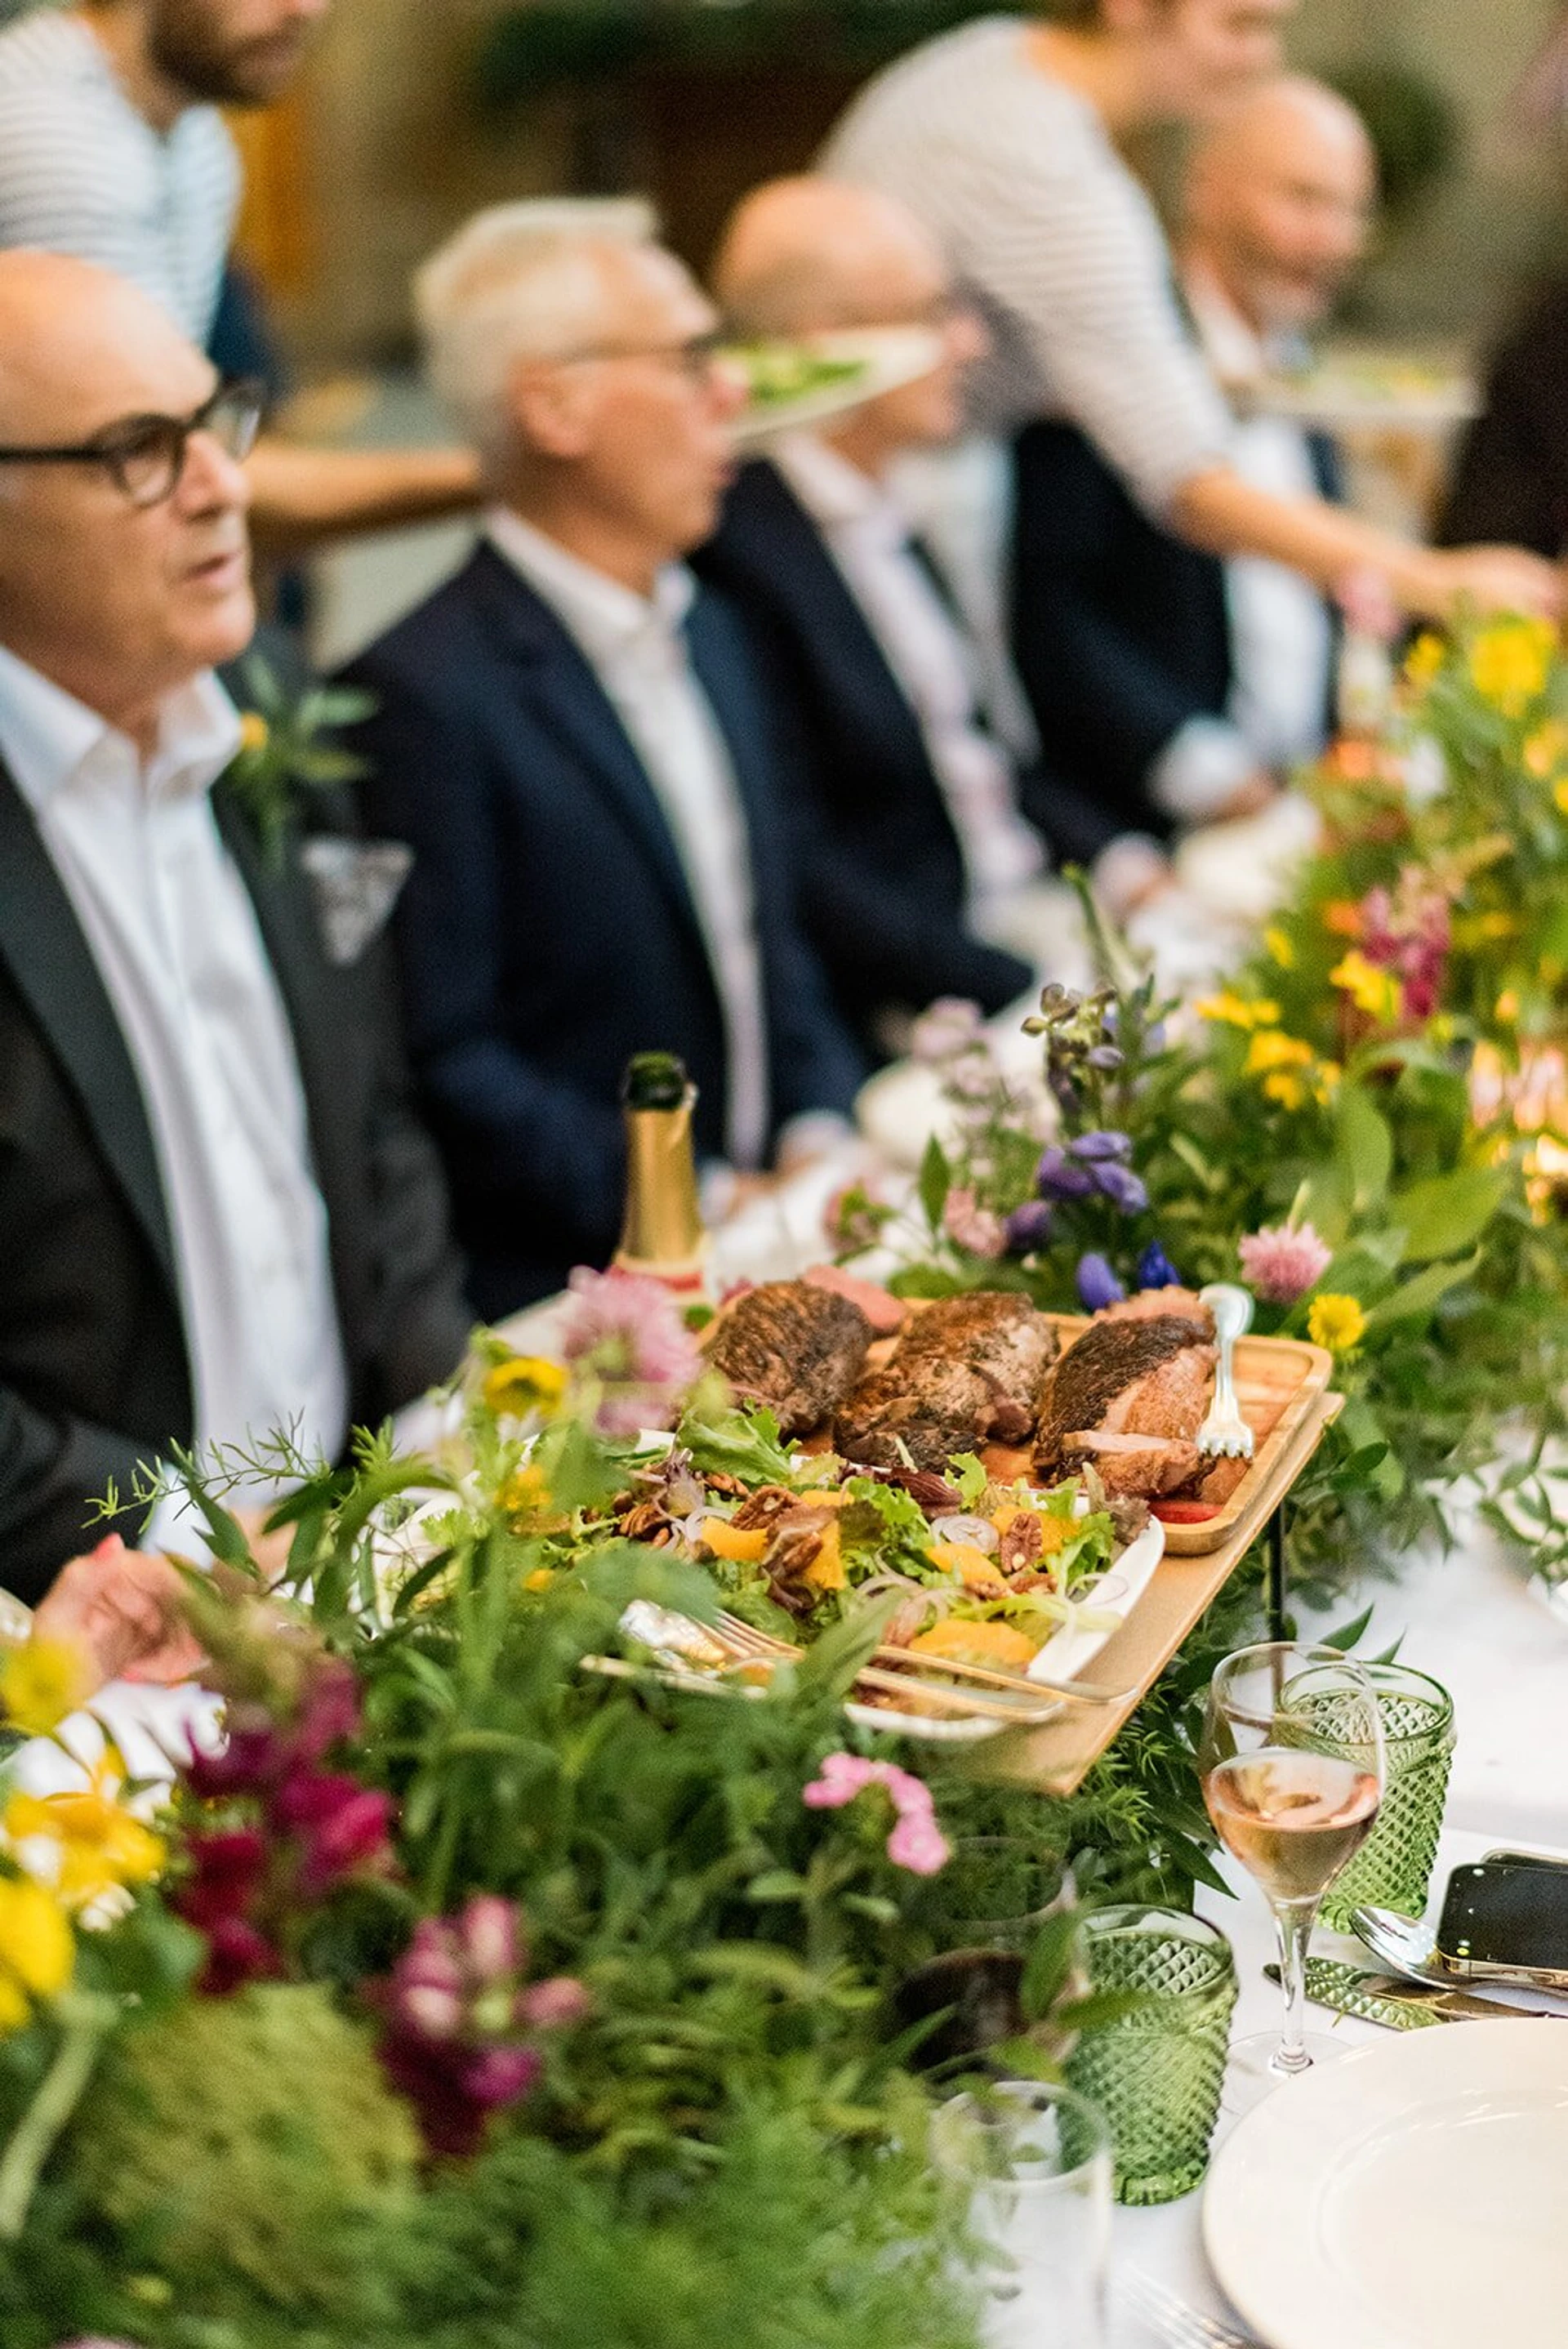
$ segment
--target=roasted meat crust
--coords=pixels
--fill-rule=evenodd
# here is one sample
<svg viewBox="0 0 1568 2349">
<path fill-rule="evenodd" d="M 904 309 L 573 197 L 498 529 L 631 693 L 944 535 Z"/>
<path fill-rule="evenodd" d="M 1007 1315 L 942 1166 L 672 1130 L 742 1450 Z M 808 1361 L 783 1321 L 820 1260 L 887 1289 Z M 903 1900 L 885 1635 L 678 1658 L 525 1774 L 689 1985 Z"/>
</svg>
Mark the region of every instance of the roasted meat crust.
<svg viewBox="0 0 1568 2349">
<path fill-rule="evenodd" d="M 911 1319 L 887 1363 L 863 1379 L 835 1416 L 835 1447 L 851 1459 L 890 1467 L 906 1453 L 917 1468 L 942 1471 L 953 1456 L 993 1438 L 1018 1444 L 1027 1437 L 1057 1343 L 1053 1326 L 1025 1297 L 1005 1292 L 980 1292 L 934 1302 Z"/>
<path fill-rule="evenodd" d="M 802 1280 L 765 1284 L 741 1295 L 720 1316 L 707 1350 L 708 1357 L 742 1399 L 764 1403 L 775 1413 L 783 1435 L 807 1433 L 829 1419 L 861 1378 L 873 1334 L 871 1322 L 856 1304 L 834 1291 Z"/>
<path fill-rule="evenodd" d="M 1066 1438 L 1096 1433 L 1141 1434 L 1190 1444 L 1202 1419 L 1215 1352 L 1203 1324 L 1177 1315 L 1147 1319 L 1127 1318 L 1091 1324 L 1060 1359 L 1047 1382 L 1040 1411 L 1035 1456 L 1037 1469 L 1048 1473 L 1061 1466 Z"/>
</svg>

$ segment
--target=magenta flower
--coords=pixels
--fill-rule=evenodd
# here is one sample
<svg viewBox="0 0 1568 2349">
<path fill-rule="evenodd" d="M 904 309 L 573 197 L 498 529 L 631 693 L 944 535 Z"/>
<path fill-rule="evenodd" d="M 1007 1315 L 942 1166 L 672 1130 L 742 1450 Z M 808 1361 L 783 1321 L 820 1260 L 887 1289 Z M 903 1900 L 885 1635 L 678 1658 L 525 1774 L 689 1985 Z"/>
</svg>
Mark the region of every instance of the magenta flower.
<svg viewBox="0 0 1568 2349">
<path fill-rule="evenodd" d="M 542 2056 L 527 2033 L 568 2028 L 584 2019 L 591 2002 L 582 1984 L 563 1977 L 525 1985 L 527 1946 L 519 1909 L 500 1896 L 478 1895 L 454 1918 L 423 1920 L 390 1978 L 367 1993 L 386 2018 L 380 2056 L 388 2077 L 416 2107 L 427 2143 L 434 2152 L 466 2158 L 479 2149 L 490 2114 L 525 2097 L 542 2074 Z"/>
<path fill-rule="evenodd" d="M 601 1434 L 614 1437 L 671 1425 L 701 1366 L 699 1351 L 671 1293 L 655 1279 L 614 1270 L 602 1274 L 580 1267 L 572 1273 L 569 1283 L 572 1299 L 562 1329 L 562 1351 L 587 1392 L 598 1395 L 594 1424 Z"/>
<path fill-rule="evenodd" d="M 943 1227 L 947 1236 L 962 1247 L 982 1258 L 994 1259 L 1003 1255 L 1006 1241 L 1006 1228 L 1000 1217 L 979 1206 L 973 1187 L 955 1187 L 948 1193 L 943 1210 Z"/>
<path fill-rule="evenodd" d="M 250 1982 L 281 1978 L 286 1971 L 282 1955 L 255 1927 L 241 1917 L 233 1916 L 218 1920 L 207 1932 L 207 1958 L 196 1985 L 202 1996 L 224 1997 Z"/>
<path fill-rule="evenodd" d="M 1332 1252 L 1309 1222 L 1296 1226 L 1265 1227 L 1239 1240 L 1238 1252 L 1243 1276 L 1260 1299 L 1281 1307 L 1294 1304 L 1317 1284 L 1331 1261 Z"/>
<path fill-rule="evenodd" d="M 259 1831 L 249 1827 L 209 1833 L 194 1832 L 187 1837 L 187 1856 L 191 1867 L 191 1876 L 177 1893 L 173 1905 L 185 1921 L 209 1936 L 221 1924 L 246 1914 L 264 1873 L 268 1857 L 266 1842 Z"/>
<path fill-rule="evenodd" d="M 894 1764 L 859 1757 L 840 1750 L 823 1759 L 819 1777 L 802 1789 L 802 1801 L 809 1808 L 842 1808 L 871 1786 L 881 1786 L 891 1799 L 896 1816 L 887 1846 L 888 1857 L 897 1865 L 922 1877 L 936 1874 L 946 1863 L 952 1852 L 938 1825 L 929 1787 L 921 1780 Z"/>
<path fill-rule="evenodd" d="M 277 1790 L 271 1808 L 272 1822 L 284 1833 L 297 1837 L 301 1846 L 297 1887 L 304 1899 L 314 1901 L 351 1876 L 378 1871 L 390 1860 L 390 1798 L 383 1792 L 366 1788 L 346 1774 L 311 1772 L 298 1774 Z"/>
</svg>

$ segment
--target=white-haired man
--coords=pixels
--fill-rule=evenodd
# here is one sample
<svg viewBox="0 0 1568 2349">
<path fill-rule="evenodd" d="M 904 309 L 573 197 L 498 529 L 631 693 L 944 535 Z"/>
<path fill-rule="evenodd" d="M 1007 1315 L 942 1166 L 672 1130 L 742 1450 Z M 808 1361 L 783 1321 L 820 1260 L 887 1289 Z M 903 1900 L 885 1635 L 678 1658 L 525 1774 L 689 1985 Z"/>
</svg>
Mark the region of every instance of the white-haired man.
<svg viewBox="0 0 1568 2349">
<path fill-rule="evenodd" d="M 861 1066 L 796 922 L 779 732 L 730 611 L 694 582 L 679 558 L 708 535 L 727 479 L 738 387 L 714 364 L 715 310 L 636 213 L 553 205 L 480 216 L 425 269 L 417 294 L 433 378 L 480 450 L 490 502 L 481 544 L 464 570 L 349 668 L 379 705 L 357 740 L 373 767 L 366 798 L 374 828 L 410 843 L 417 861 L 397 922 L 411 1045 L 429 1117 L 446 1158 L 477 1304 L 494 1316 L 556 1288 L 574 1260 L 603 1260 L 616 1239 L 625 1175 L 618 1083 L 632 1051 L 659 1046 L 680 1052 L 698 1086 L 698 1150 L 748 1173 L 789 1162 L 821 1135 L 820 1113 L 848 1111 Z"/>
<path fill-rule="evenodd" d="M 1160 833 L 1257 810 L 1296 765 L 1318 754 L 1330 721 L 1334 635 L 1328 606 L 1306 579 L 1272 562 L 1206 554 L 1145 514 L 1086 434 L 1059 419 L 1030 427 L 1018 442 L 1014 599 L 1015 652 L 1040 730 L 1065 773 L 1084 791 L 1103 793 L 1105 823 L 1140 824 Z M 1337 493 L 1337 464 L 1331 446 L 1286 418 L 1247 412 L 1260 380 L 1323 318 L 1365 247 L 1377 186 L 1371 143 L 1356 111 L 1322 84 L 1290 76 L 1263 85 L 1209 126 L 1191 155 L 1179 260 L 1187 308 L 1216 376 L 1238 401 L 1233 460 L 1241 477 L 1280 499 Z"/>
</svg>

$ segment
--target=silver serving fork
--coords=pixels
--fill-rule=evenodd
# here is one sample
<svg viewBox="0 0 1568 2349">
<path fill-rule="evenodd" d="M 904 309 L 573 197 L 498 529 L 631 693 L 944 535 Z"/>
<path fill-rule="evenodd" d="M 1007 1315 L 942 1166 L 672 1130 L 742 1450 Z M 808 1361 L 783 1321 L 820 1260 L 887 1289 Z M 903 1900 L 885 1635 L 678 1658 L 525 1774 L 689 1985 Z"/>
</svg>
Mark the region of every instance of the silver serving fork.
<svg viewBox="0 0 1568 2349">
<path fill-rule="evenodd" d="M 882 1646 L 874 1651 L 872 1662 L 860 1676 L 886 1692 L 891 1684 L 904 1691 L 918 1683 L 923 1690 L 944 1681 L 955 1699 L 963 1694 L 954 1682 L 971 1682 L 983 1700 L 987 1691 L 1020 1702 L 1025 1713 L 1050 1700 L 1047 1710 L 1054 1716 L 1057 1699 L 1068 1698 L 1091 1705 L 1115 1706 L 1131 1702 L 1138 1690 L 1092 1682 L 1051 1681 L 969 1664 L 953 1658 L 925 1657 L 906 1648 Z M 803 1650 L 762 1632 L 721 1609 L 717 1618 L 717 1634 L 744 1658 L 764 1662 L 799 1659 Z M 1019 1715 L 1019 1703 L 1010 1702 L 1006 1712 L 1011 1718 Z M 881 1662 L 895 1668 L 892 1672 L 875 1670 Z"/>
<path fill-rule="evenodd" d="M 1260 2349 L 1260 2344 L 1207 2317 L 1143 2271 L 1134 2270 L 1117 2276 L 1114 2288 L 1117 2299 L 1158 2334 L 1168 2349 Z"/>
<path fill-rule="evenodd" d="M 1213 1399 L 1194 1439 L 1199 1453 L 1207 1457 L 1252 1458 L 1254 1447 L 1253 1432 L 1241 1414 L 1233 1381 L 1233 1350 L 1235 1340 L 1245 1332 L 1253 1318 L 1253 1299 L 1248 1291 L 1233 1284 L 1214 1283 L 1200 1290 L 1200 1301 L 1208 1306 L 1213 1317 L 1219 1347 Z"/>
</svg>

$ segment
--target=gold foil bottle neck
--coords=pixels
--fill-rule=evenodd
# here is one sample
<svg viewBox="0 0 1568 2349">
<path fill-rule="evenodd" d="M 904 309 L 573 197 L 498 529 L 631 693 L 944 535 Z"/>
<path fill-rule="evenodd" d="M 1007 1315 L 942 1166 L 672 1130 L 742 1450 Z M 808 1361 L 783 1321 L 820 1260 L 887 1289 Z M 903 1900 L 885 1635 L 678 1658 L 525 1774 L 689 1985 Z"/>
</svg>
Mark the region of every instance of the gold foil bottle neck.
<svg viewBox="0 0 1568 2349">
<path fill-rule="evenodd" d="M 679 1061 L 667 1055 L 640 1055 L 629 1064 L 623 1088 L 628 1157 L 628 1185 L 624 1228 L 614 1261 L 621 1268 L 656 1278 L 678 1290 L 701 1291 L 708 1242 L 698 1203 L 692 1128 L 696 1094 Z"/>
</svg>

